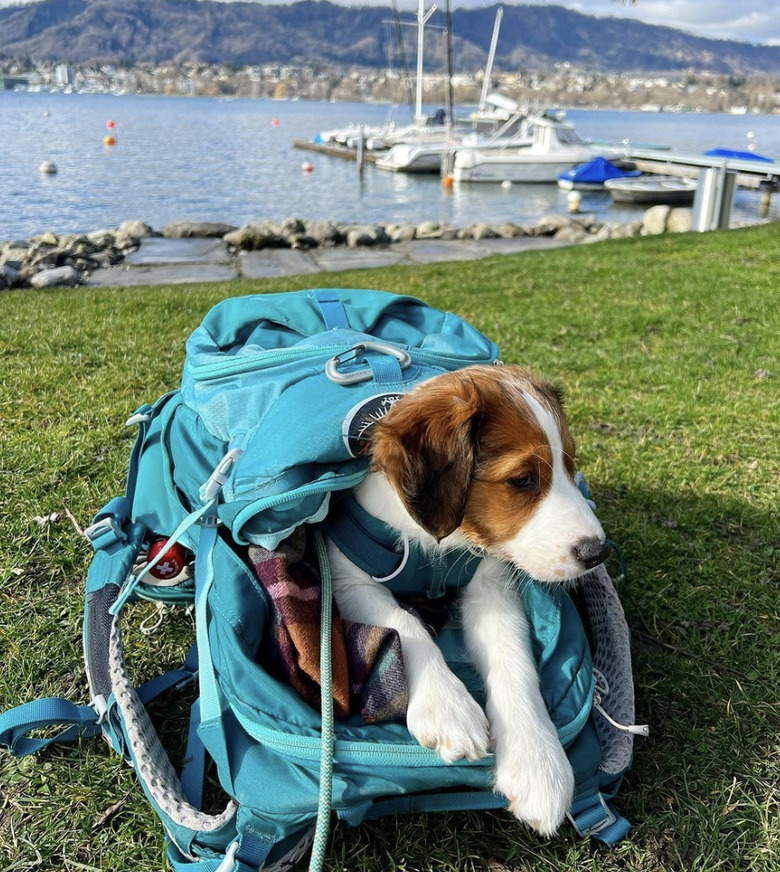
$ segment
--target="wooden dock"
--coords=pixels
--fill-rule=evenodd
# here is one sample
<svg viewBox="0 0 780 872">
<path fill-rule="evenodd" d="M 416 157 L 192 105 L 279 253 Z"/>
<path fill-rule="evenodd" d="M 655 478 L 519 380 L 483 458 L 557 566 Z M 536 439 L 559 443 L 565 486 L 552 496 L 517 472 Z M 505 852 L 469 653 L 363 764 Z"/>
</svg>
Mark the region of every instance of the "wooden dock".
<svg viewBox="0 0 780 872">
<path fill-rule="evenodd" d="M 737 184 L 741 187 L 763 191 L 767 193 L 780 191 L 780 164 L 740 159 L 713 157 L 684 153 L 676 153 L 654 149 L 632 149 L 625 157 L 630 160 L 643 172 L 694 178 L 698 178 L 700 171 L 711 168 L 737 171 Z M 293 139 L 294 148 L 352 161 L 357 161 L 357 150 L 348 146 L 326 143 L 318 143 L 308 140 Z M 363 160 L 367 163 L 375 163 L 382 156 L 382 152 L 373 152 L 366 149 L 363 154 Z"/>
<path fill-rule="evenodd" d="M 638 169 L 644 172 L 693 178 L 697 178 L 702 170 L 711 168 L 737 171 L 737 184 L 741 187 L 771 192 L 780 190 L 780 164 L 740 159 L 703 156 L 699 155 L 636 149 L 630 152 L 628 159 L 636 163 Z"/>
<path fill-rule="evenodd" d="M 294 148 L 352 161 L 357 161 L 357 150 L 346 146 L 336 144 L 324 143 L 318 143 L 308 140 L 293 139 L 292 143 Z M 381 153 L 364 150 L 363 159 L 366 163 L 375 163 L 380 156 L 381 158 Z"/>
</svg>

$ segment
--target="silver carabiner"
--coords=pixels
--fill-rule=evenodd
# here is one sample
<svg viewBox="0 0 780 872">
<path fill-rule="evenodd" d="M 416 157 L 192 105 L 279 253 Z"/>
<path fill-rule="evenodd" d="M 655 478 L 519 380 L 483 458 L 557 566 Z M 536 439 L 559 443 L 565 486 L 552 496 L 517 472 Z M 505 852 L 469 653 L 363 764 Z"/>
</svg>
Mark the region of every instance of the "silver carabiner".
<svg viewBox="0 0 780 872">
<path fill-rule="evenodd" d="M 370 367 L 346 373 L 339 371 L 339 366 L 358 360 L 366 351 L 373 351 L 392 356 L 397 359 L 402 370 L 406 369 L 411 363 L 411 356 L 404 350 L 386 343 L 374 341 L 366 341 L 340 353 L 328 360 L 325 366 L 325 373 L 332 382 L 339 384 L 353 384 L 368 380 L 373 376 Z"/>
</svg>

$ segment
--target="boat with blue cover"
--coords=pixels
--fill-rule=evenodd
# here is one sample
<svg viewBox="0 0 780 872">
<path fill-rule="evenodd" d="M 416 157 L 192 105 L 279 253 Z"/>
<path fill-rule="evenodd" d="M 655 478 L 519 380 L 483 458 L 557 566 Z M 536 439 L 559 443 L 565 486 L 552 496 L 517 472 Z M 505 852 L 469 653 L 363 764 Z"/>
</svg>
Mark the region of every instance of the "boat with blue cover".
<svg viewBox="0 0 780 872">
<path fill-rule="evenodd" d="M 623 178 L 635 178 L 640 176 L 641 172 L 632 165 L 622 166 L 608 160 L 601 155 L 592 160 L 565 171 L 558 176 L 558 186 L 565 190 L 604 190 L 604 184 L 608 179 Z"/>
</svg>

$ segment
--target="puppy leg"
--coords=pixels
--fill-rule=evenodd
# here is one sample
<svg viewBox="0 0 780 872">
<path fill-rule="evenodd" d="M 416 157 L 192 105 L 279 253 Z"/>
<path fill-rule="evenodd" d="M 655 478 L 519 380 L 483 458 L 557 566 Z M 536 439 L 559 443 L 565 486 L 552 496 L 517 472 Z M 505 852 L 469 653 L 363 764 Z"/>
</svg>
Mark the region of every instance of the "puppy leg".
<svg viewBox="0 0 780 872">
<path fill-rule="evenodd" d="M 419 619 L 399 605 L 390 591 L 348 561 L 332 543 L 327 543 L 333 581 L 333 593 L 342 616 L 348 620 L 395 629 L 400 636 L 409 693 L 407 724 L 409 731 L 422 745 L 433 749 L 448 763 L 462 758 L 476 760 L 488 755 L 488 725 L 484 712 L 462 683 L 449 669 L 440 651 Z"/>
<path fill-rule="evenodd" d="M 574 787 L 573 773 L 541 696 L 536 666 L 532 655 L 527 621 L 520 595 L 510 584 L 506 576 L 506 564 L 487 557 L 461 596 L 464 632 L 471 656 L 483 678 L 487 691 L 487 709 L 496 756 L 496 789 L 508 797 L 513 814 L 543 835 L 553 834 L 571 805 Z"/>
</svg>

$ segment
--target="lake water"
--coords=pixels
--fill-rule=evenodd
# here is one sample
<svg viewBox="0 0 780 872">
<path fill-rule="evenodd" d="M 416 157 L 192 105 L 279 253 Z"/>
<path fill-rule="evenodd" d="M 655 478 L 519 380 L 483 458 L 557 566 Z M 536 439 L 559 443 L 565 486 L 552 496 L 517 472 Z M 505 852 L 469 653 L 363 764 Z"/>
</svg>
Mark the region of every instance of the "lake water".
<svg viewBox="0 0 780 872">
<path fill-rule="evenodd" d="M 312 138 L 321 130 L 355 123 L 382 124 L 390 108 L 383 105 L 192 98 L 0 92 L 0 239 L 22 238 L 45 231 L 82 232 L 116 226 L 126 219 L 143 219 L 156 229 L 181 220 L 213 220 L 239 225 L 262 219 L 317 218 L 380 223 L 432 220 L 459 226 L 482 221 L 533 222 L 550 211 L 566 211 L 566 195 L 553 185 L 515 185 L 509 191 L 493 185 L 460 185 L 446 191 L 438 178 L 388 173 L 367 165 L 361 180 L 354 163 L 296 150 L 290 145 L 293 138 Z M 566 113 L 585 138 L 671 144 L 675 150 L 700 152 L 713 147 L 745 149 L 752 139 L 758 152 L 780 160 L 780 116 L 739 116 L 572 110 Z M 642 211 L 612 205 L 608 194 L 583 195 L 582 210 L 596 213 L 598 220 L 631 220 Z M 759 221 L 759 193 L 738 191 L 733 222 L 752 223 Z M 103 145 L 108 119 L 115 121 L 116 147 Z M 44 160 L 54 160 L 60 171 L 51 177 L 40 174 L 39 167 Z M 773 197 L 770 219 L 780 220 L 780 196 Z M 314 172 L 304 174 L 302 162 L 313 162 Z"/>
</svg>

